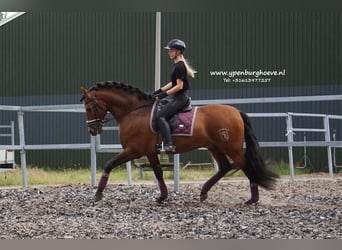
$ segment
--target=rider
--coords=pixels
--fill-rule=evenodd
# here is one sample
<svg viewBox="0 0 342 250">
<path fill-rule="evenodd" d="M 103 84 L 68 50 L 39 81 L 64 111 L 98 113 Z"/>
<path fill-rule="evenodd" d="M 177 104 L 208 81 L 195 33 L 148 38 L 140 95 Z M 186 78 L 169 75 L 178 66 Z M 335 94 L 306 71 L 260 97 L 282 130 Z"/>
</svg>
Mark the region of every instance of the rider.
<svg viewBox="0 0 342 250">
<path fill-rule="evenodd" d="M 168 100 L 165 105 L 157 113 L 157 125 L 162 135 L 164 143 L 164 148 L 165 152 L 169 152 L 173 153 L 176 152 L 175 147 L 172 142 L 172 138 L 169 124 L 167 120 L 180 111 L 189 101 L 188 93 L 189 85 L 188 75 L 194 78 L 195 70 L 190 67 L 183 55 L 184 51 L 186 47 L 185 43 L 181 40 L 177 39 L 172 39 L 165 48 L 168 50 L 168 54 L 171 60 L 175 63 L 173 71 L 171 75 L 171 81 L 156 91 L 152 94 L 154 98 L 159 100 L 164 98 Z"/>
</svg>

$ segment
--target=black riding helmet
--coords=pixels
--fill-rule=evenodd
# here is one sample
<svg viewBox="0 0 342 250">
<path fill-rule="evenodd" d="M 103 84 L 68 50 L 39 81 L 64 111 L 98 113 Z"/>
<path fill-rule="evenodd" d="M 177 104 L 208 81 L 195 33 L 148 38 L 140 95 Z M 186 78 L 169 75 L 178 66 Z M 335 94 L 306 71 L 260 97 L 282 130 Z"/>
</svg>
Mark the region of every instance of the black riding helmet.
<svg viewBox="0 0 342 250">
<path fill-rule="evenodd" d="M 178 39 L 173 39 L 169 41 L 166 47 L 163 48 L 168 49 L 176 49 L 182 51 L 183 53 L 186 47 L 185 43 L 182 40 Z"/>
</svg>

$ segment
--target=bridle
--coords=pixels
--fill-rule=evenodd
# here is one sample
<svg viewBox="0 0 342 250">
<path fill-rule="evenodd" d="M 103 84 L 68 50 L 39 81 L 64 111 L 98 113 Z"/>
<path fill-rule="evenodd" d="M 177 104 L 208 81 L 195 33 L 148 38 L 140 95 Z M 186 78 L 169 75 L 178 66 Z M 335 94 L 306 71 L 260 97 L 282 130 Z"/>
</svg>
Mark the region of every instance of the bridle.
<svg viewBox="0 0 342 250">
<path fill-rule="evenodd" d="M 86 99 L 85 105 L 86 105 L 91 102 L 92 102 L 92 110 L 94 110 L 96 119 L 88 120 L 86 122 L 88 126 L 88 127 L 92 127 L 96 128 L 97 131 L 99 131 L 105 123 L 109 121 L 111 119 L 100 119 L 99 116 L 99 109 L 102 110 L 107 113 L 107 109 L 104 108 L 98 104 L 92 93 L 90 93 L 90 97 L 87 101 Z"/>
</svg>

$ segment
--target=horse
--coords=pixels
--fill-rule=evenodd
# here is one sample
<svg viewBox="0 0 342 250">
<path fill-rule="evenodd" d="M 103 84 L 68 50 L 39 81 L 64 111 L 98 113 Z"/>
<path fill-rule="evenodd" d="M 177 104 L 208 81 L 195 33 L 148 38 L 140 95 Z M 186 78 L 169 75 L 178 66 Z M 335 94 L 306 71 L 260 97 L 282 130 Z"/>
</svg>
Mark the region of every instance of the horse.
<svg viewBox="0 0 342 250">
<path fill-rule="evenodd" d="M 217 163 L 218 171 L 203 184 L 200 194 L 200 203 L 207 199 L 209 190 L 229 171 L 236 167 L 243 171 L 249 180 L 251 197 L 245 204 L 257 203 L 259 199 L 259 186 L 269 190 L 274 188 L 276 181 L 279 176 L 266 165 L 249 118 L 245 113 L 230 105 L 212 104 L 198 107 L 194 121 L 193 133 L 190 137 L 173 136 L 173 141 L 176 148 L 175 153 L 179 154 L 201 148 L 207 148 L 210 153 Z M 118 123 L 120 140 L 123 150 L 105 164 L 94 198 L 96 203 L 103 198 L 103 192 L 107 184 L 110 173 L 114 168 L 126 162 L 145 156 L 147 157 L 158 183 L 160 194 L 156 201 L 161 204 L 168 196 L 168 190 L 163 177 L 163 172 L 160 164 L 156 147 L 158 137 L 155 132 L 151 130 L 150 123 L 151 110 L 155 101 L 151 95 L 132 85 L 114 81 L 98 82 L 88 89 L 81 87 L 83 96 L 80 102 L 84 101 L 87 120 L 87 128 L 89 133 L 94 136 L 102 133 L 108 111 Z M 244 151 L 244 141 L 246 146 Z"/>
</svg>

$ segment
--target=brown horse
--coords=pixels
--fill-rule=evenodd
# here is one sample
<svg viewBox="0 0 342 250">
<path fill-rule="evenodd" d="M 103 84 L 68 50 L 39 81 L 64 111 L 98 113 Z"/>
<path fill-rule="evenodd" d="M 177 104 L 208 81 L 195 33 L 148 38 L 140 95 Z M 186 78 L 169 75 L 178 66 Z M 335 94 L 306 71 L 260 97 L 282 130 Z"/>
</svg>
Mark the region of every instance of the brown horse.
<svg viewBox="0 0 342 250">
<path fill-rule="evenodd" d="M 219 171 L 214 175 L 203 185 L 200 195 L 200 200 L 204 201 L 207 197 L 207 193 L 215 183 L 233 168 L 232 164 L 236 165 L 243 171 L 250 181 L 251 198 L 246 202 L 247 204 L 256 203 L 259 199 L 258 185 L 268 189 L 272 189 L 278 176 L 267 168 L 260 151 L 259 146 L 251 126 L 248 116 L 230 105 L 207 105 L 198 108 L 194 123 L 193 135 L 189 137 L 174 136 L 173 140 L 176 147 L 176 153 L 183 153 L 203 147 L 207 148 L 215 159 L 219 167 Z M 111 170 L 121 164 L 146 155 L 157 179 L 160 190 L 160 195 L 156 202 L 163 202 L 168 196 L 168 191 L 163 178 L 163 174 L 158 157 L 158 153 L 156 149 L 157 137 L 150 127 L 150 119 L 151 111 L 154 101 L 152 96 L 133 86 L 117 82 L 102 82 L 96 84 L 88 90 L 81 88 L 83 95 L 87 117 L 88 131 L 91 135 L 101 134 L 106 113 L 110 112 L 119 125 L 119 133 L 123 151 L 106 163 L 95 196 L 95 201 L 101 200 L 103 196 L 103 191 L 106 187 Z M 246 144 L 246 150 L 243 149 L 244 140 Z"/>
</svg>

